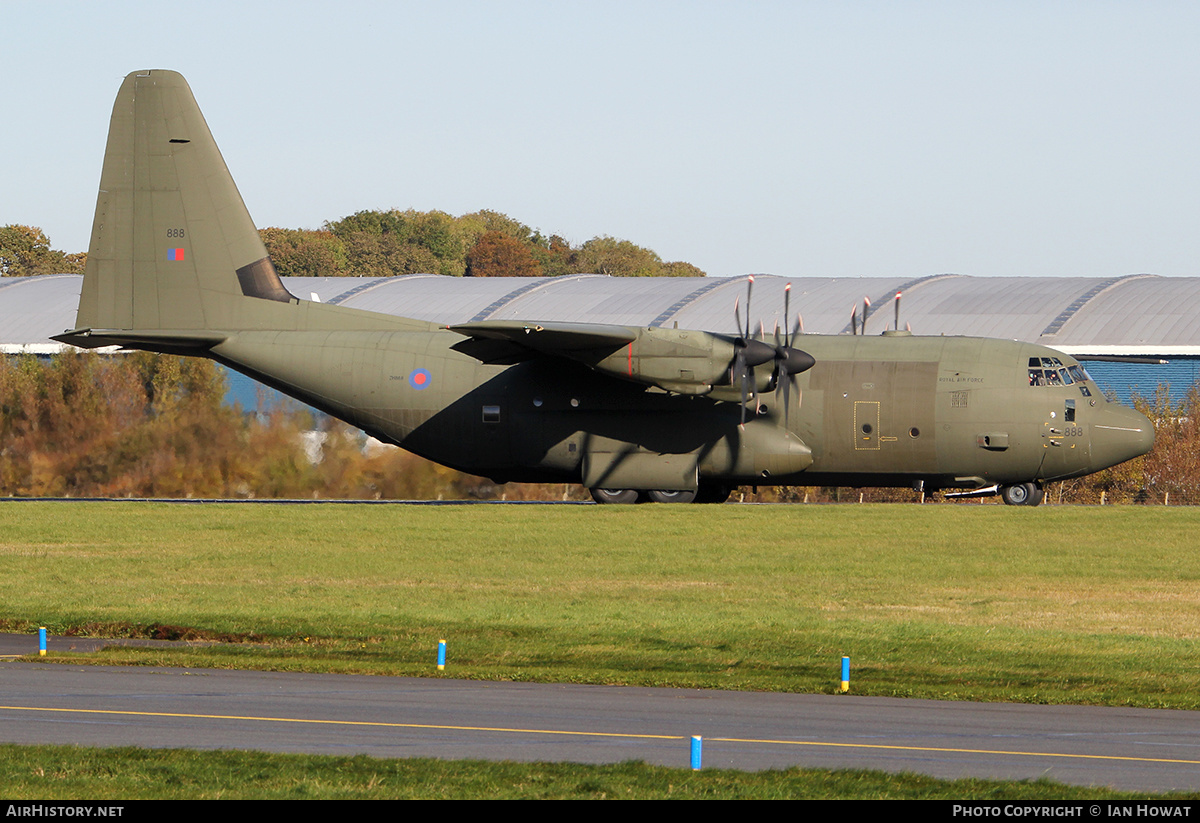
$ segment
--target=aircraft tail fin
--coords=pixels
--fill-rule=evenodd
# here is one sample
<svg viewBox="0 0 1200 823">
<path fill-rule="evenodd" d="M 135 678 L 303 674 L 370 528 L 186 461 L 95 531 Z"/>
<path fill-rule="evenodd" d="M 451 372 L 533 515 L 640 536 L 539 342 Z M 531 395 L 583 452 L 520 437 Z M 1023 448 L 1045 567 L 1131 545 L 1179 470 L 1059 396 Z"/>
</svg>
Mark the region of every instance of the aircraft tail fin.
<svg viewBox="0 0 1200 823">
<path fill-rule="evenodd" d="M 265 304 L 247 297 L 282 303 L 297 302 L 281 282 L 185 79 L 173 71 L 153 70 L 134 72 L 125 78 L 114 105 L 77 319 L 77 330 L 184 330 L 229 329 L 246 320 L 246 302 L 265 308 Z"/>
</svg>

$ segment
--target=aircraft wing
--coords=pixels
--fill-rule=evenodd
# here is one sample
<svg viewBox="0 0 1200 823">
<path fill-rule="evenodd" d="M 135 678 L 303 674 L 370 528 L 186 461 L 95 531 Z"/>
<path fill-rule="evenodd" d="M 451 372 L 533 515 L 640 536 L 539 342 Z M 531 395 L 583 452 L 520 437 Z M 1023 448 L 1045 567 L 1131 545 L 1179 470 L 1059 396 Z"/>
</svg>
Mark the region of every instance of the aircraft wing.
<svg viewBox="0 0 1200 823">
<path fill-rule="evenodd" d="M 729 385 L 729 371 L 734 359 L 736 343 L 730 338 L 701 331 L 562 322 L 482 321 L 450 326 L 450 330 L 471 338 L 453 348 L 488 362 L 499 362 L 502 356 L 519 358 L 539 355 L 563 358 L 582 363 L 601 373 L 683 394 L 708 394 L 716 384 Z M 774 349 L 756 342 L 757 363 L 766 362 L 774 355 Z"/>
<path fill-rule="evenodd" d="M 481 321 L 450 326 L 449 330 L 477 339 L 505 340 L 541 353 L 568 356 L 568 352 L 604 350 L 612 351 L 636 341 L 638 330 L 625 326 L 560 322 L 537 323 L 514 321 Z"/>
</svg>

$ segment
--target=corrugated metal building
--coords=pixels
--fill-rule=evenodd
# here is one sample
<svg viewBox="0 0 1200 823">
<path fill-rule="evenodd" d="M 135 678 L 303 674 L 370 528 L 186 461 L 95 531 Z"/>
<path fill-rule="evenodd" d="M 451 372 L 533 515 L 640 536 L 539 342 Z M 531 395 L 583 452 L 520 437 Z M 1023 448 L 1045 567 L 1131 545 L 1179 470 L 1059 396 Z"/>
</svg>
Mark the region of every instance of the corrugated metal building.
<svg viewBox="0 0 1200 823">
<path fill-rule="evenodd" d="M 1197 378 L 1200 367 L 1200 277 L 1170 278 L 1143 274 L 1109 278 L 982 278 L 943 273 L 919 278 L 792 278 L 792 313 L 801 312 L 806 333 L 849 334 L 852 309 L 870 299 L 867 334 L 877 333 L 893 323 L 893 297 L 902 291 L 900 323 L 920 334 L 973 335 L 1037 342 L 1071 354 L 1150 357 L 1169 361 L 1169 366 L 1089 362 L 1088 367 L 1098 381 L 1127 401 L 1131 388 L 1151 395 L 1160 382 L 1170 382 L 1173 398 L 1181 398 Z M 424 319 L 447 324 L 488 319 L 591 322 L 735 332 L 734 305 L 738 300 L 745 318 L 747 278 L 625 278 L 580 274 L 556 278 L 510 278 L 480 279 L 419 275 L 385 278 L 283 278 L 288 289 L 297 296 L 345 306 Z M 0 351 L 48 354 L 62 347 L 47 337 L 73 327 L 81 276 L 53 275 L 29 278 L 0 278 Z M 753 326 L 789 325 L 783 317 L 785 278 L 757 274 L 750 308 Z"/>
</svg>

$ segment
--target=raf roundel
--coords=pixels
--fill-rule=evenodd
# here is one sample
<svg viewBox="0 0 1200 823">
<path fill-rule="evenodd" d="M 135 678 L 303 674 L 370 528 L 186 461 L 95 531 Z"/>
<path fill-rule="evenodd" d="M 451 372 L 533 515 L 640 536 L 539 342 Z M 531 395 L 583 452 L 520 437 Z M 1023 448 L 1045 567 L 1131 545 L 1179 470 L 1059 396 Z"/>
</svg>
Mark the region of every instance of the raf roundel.
<svg viewBox="0 0 1200 823">
<path fill-rule="evenodd" d="M 416 368 L 409 376 L 410 385 L 417 390 L 421 390 L 429 386 L 431 379 L 431 373 L 427 370 L 423 368 Z"/>
</svg>

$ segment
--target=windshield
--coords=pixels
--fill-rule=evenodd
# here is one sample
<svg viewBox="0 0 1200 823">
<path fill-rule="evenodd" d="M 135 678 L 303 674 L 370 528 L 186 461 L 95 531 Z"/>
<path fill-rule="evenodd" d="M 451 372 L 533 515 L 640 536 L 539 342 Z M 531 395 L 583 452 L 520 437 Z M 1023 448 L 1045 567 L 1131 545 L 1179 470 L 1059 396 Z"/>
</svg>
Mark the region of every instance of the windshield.
<svg viewBox="0 0 1200 823">
<path fill-rule="evenodd" d="M 1090 396 L 1090 392 L 1081 384 L 1092 379 L 1082 366 L 1077 364 L 1065 364 L 1058 357 L 1029 357 L 1028 362 L 1028 382 L 1030 386 L 1066 386 L 1080 384 L 1081 391 L 1086 396 Z"/>
</svg>

